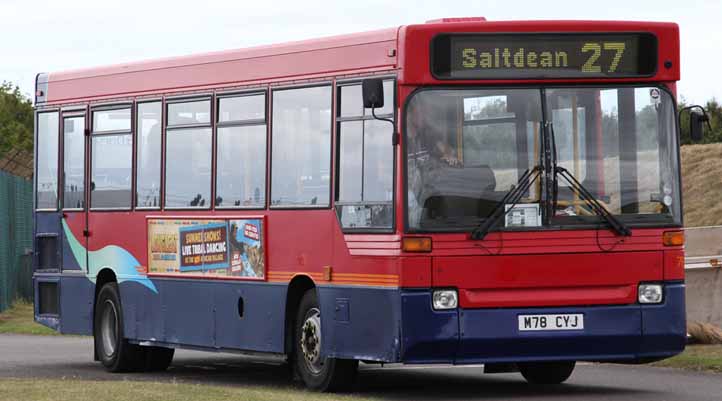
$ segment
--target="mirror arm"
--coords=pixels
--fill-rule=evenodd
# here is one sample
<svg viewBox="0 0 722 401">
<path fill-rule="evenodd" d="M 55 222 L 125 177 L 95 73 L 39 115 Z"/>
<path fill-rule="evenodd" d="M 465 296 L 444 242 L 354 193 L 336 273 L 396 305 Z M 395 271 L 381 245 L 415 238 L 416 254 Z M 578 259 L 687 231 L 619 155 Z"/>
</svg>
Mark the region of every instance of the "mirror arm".
<svg viewBox="0 0 722 401">
<path fill-rule="evenodd" d="M 375 113 L 375 109 L 373 106 L 371 109 L 372 112 L 372 116 L 377 120 L 389 122 L 391 125 L 392 123 L 393 130 L 392 141 L 392 145 L 395 146 L 399 144 L 399 134 L 397 133 L 395 121 L 392 119 L 380 117 L 377 117 Z"/>
</svg>

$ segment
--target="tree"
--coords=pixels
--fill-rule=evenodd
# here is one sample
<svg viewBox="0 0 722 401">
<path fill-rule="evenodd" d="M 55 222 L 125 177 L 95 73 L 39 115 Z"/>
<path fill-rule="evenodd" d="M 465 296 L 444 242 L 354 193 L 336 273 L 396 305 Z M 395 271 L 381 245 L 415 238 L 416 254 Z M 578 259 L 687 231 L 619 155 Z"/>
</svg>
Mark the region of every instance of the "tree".
<svg viewBox="0 0 722 401">
<path fill-rule="evenodd" d="M 0 158 L 12 149 L 25 150 L 29 152 L 33 152 L 33 133 L 34 117 L 32 104 L 31 100 L 21 94 L 19 87 L 8 82 L 3 81 L 0 85 Z"/>
</svg>

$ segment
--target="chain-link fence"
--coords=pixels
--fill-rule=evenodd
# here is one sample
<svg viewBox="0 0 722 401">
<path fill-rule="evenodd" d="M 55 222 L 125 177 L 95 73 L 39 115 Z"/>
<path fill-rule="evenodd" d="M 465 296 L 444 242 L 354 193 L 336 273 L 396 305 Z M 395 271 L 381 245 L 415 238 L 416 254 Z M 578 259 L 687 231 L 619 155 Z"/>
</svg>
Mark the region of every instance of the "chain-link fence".
<svg viewBox="0 0 722 401">
<path fill-rule="evenodd" d="M 32 274 L 32 184 L 31 180 L 0 171 L 0 313 L 9 307 L 13 301 L 19 298 L 32 299 L 33 295 L 31 278 Z"/>
</svg>

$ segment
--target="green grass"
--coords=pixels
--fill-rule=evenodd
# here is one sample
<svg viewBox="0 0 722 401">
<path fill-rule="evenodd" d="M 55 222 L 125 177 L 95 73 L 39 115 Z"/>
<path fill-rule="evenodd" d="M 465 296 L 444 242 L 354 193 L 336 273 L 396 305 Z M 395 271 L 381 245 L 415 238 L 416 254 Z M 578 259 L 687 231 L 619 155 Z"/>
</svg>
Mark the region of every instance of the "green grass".
<svg viewBox="0 0 722 401">
<path fill-rule="evenodd" d="M 256 386 L 232 387 L 178 383 L 166 383 L 135 381 L 109 381 L 18 379 L 0 379 L 0 401 L 11 400 L 38 401 L 94 401 L 98 400 L 111 401 L 164 400 L 187 401 L 222 401 L 226 400 L 243 401 L 253 401 L 257 400 L 270 401 L 342 400 L 357 401 L 371 400 L 371 398 L 334 394 L 321 394 L 308 391 L 301 388 L 279 388 Z"/>
<path fill-rule="evenodd" d="M 46 335 L 56 335 L 57 333 L 53 330 L 34 322 L 33 313 L 33 304 L 25 301 L 17 301 L 7 310 L 0 314 L 0 334 L 10 333 L 11 334 L 23 334 Z"/>
<path fill-rule="evenodd" d="M 697 371 L 704 371 L 722 373 L 722 345 L 689 345 L 683 353 L 674 357 L 654 363 L 655 366 L 678 368 Z"/>
</svg>

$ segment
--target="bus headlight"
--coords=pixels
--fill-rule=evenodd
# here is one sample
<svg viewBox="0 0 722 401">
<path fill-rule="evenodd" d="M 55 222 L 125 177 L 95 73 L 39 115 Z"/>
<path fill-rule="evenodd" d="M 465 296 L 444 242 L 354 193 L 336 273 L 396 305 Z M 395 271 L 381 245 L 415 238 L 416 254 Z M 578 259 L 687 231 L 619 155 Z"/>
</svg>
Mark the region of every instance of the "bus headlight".
<svg viewBox="0 0 722 401">
<path fill-rule="evenodd" d="M 663 286 L 660 284 L 640 284 L 638 288 L 638 300 L 640 304 L 657 304 L 662 302 L 663 294 Z"/>
<path fill-rule="evenodd" d="M 457 291 L 453 289 L 446 289 L 442 290 L 433 290 L 432 303 L 434 310 L 444 310 L 455 309 L 458 305 L 458 298 Z"/>
</svg>

